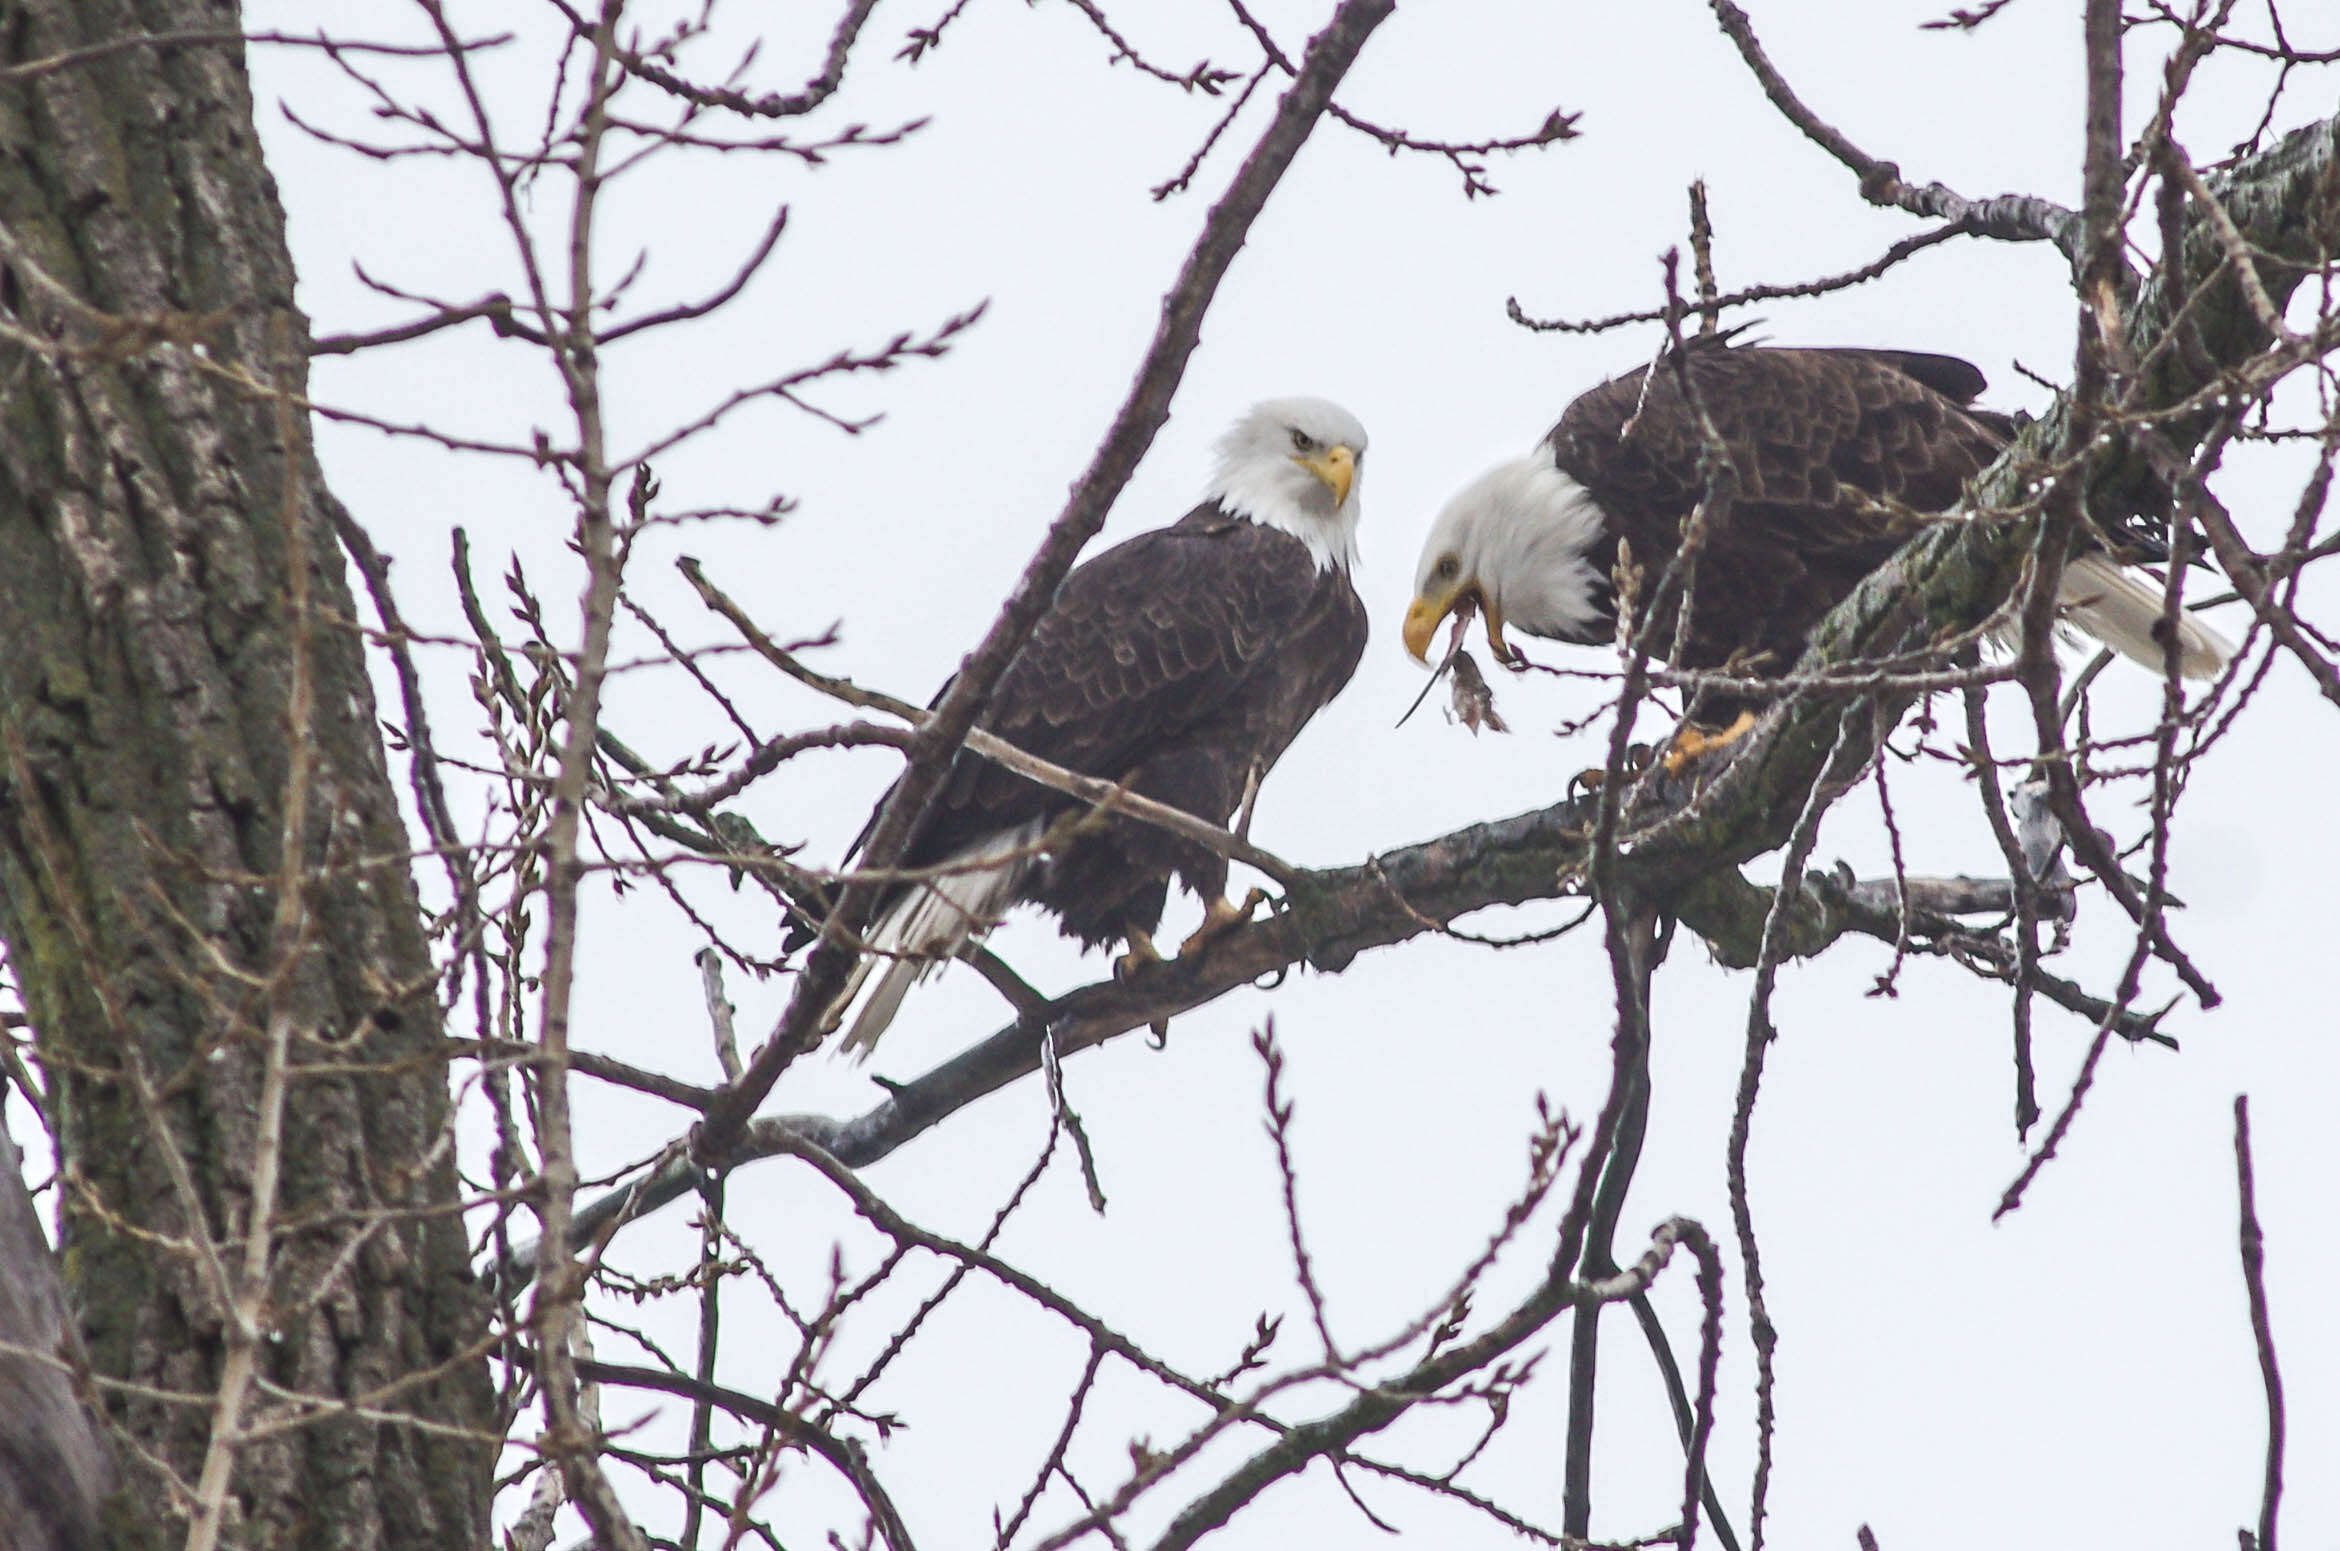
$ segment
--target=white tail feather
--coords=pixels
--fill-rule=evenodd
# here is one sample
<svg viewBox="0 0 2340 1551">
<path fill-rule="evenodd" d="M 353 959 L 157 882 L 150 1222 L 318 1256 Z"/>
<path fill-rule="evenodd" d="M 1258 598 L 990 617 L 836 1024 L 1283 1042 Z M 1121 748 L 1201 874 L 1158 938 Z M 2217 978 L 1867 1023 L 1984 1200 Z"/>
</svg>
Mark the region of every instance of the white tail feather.
<svg viewBox="0 0 2340 1551">
<path fill-rule="evenodd" d="M 2061 624 L 2086 635 L 2157 674 L 2164 672 L 2164 649 L 2158 633 L 2162 617 L 2164 596 L 2161 584 L 2146 574 L 2128 571 L 2106 555 L 2088 554 L 2069 562 L 2060 580 L 2058 599 Z M 2222 635 L 2190 614 L 2180 613 L 2178 668 L 2184 678 L 2205 679 L 2217 676 L 2232 658 L 2233 648 Z M 2021 650 L 2020 624 L 2011 620 L 1991 631 L 1993 641 L 2011 652 Z"/>
<path fill-rule="evenodd" d="M 824 1020 L 824 1028 L 835 1028 L 883 957 L 876 984 L 839 1049 L 866 1059 L 912 985 L 929 976 L 971 938 L 989 930 L 1013 903 L 1033 860 L 1028 852 L 1043 830 L 1039 820 L 995 835 L 953 854 L 944 865 L 954 869 L 928 883 L 916 885 L 892 906 L 865 938 L 874 954 L 863 957 Z"/>
<path fill-rule="evenodd" d="M 2062 574 L 2058 600 L 2065 621 L 2110 648 L 2157 673 L 2165 671 L 2165 647 L 2159 633 L 2165 611 L 2162 585 L 2141 573 L 2126 570 L 2108 556 L 2088 553 L 2070 561 Z M 2217 676 L 2232 658 L 2233 648 L 2218 632 L 2182 610 L 2178 617 L 2178 671 L 2184 678 L 2205 679 Z"/>
</svg>

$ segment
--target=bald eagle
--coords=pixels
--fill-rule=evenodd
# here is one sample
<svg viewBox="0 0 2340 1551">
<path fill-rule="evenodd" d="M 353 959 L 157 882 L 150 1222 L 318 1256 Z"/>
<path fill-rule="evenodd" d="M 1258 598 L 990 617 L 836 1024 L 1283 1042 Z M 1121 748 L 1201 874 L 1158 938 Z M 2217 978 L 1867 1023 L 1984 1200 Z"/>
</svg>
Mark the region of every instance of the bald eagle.
<svg viewBox="0 0 2340 1551">
<path fill-rule="evenodd" d="M 1290 398 L 1259 403 L 1217 443 L 1217 469 L 1201 503 L 1178 522 L 1111 547 L 1075 568 L 996 686 L 980 725 L 1025 752 L 1224 825 L 1305 724 L 1347 684 L 1367 642 L 1367 616 L 1352 584 L 1366 431 L 1350 413 L 1320 398 Z M 1034 902 L 1057 915 L 1064 934 L 1090 946 L 1126 942 L 1125 966 L 1148 959 L 1173 875 L 1208 903 L 1190 948 L 1247 917 L 1249 908 L 1225 900 L 1229 862 L 1211 849 L 1138 820 L 1117 816 L 1039 855 L 1043 833 L 1076 800 L 961 750 L 902 862 L 906 869 L 937 869 L 932 880 L 903 885 L 881 904 L 866 941 L 873 950 L 829 1014 L 832 1028 L 874 968 L 876 983 L 841 1048 L 866 1053 L 889 1023 L 907 989 L 1019 902 Z"/>
<path fill-rule="evenodd" d="M 1955 507 L 1967 482 L 1995 460 L 2014 432 L 2009 418 L 1973 406 L 1986 381 L 1973 365 L 1951 357 L 1870 349 L 1791 349 L 1697 343 L 1682 361 L 1729 451 L 1741 485 L 1727 520 L 1708 533 L 1679 667 L 1777 674 L 1793 668 L 1813 627 L 1930 518 Z M 1408 651 L 1423 661 L 1438 624 L 1467 602 L 1482 611 L 1491 650 L 1511 662 L 1505 628 L 1564 642 L 1604 644 L 1615 638 L 1612 574 L 1622 539 L 1651 591 L 1677 548 L 1682 524 L 1705 493 L 1699 430 L 1670 361 L 1608 381 L 1577 398 L 1532 453 L 1491 469 L 1449 501 L 1427 535 L 1403 632 Z M 2099 542 L 2067 563 L 2058 594 L 2065 623 L 2160 672 L 2162 591 L 2104 551 Z M 2232 653 L 2218 634 L 2188 615 L 2178 622 L 2178 669 L 2187 677 L 2215 677 Z M 1748 707 L 1727 697 L 1709 696 L 1701 718 L 1719 725 Z M 1672 648 L 1677 624 L 1670 605 L 1655 622 L 1660 657 Z"/>
</svg>

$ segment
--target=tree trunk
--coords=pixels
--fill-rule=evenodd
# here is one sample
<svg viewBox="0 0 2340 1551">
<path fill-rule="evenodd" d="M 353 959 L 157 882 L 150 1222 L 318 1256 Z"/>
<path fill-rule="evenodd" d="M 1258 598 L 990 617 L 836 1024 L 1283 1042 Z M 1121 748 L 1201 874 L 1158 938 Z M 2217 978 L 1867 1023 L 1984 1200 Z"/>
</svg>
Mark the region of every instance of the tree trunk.
<svg viewBox="0 0 2340 1551">
<path fill-rule="evenodd" d="M 109 1451 L 91 1418 L 80 1408 L 67 1371 L 35 1354 L 47 1354 L 69 1363 L 80 1357 L 60 1280 L 20 1173 L 21 1163 L 4 1124 L 0 1124 L 0 1527 L 6 1528 L 8 1551 L 78 1551 L 95 1544 L 97 1509 L 112 1473 Z"/>
<path fill-rule="evenodd" d="M 115 1545 L 177 1543 L 201 1512 L 206 1470 L 228 1486 L 211 1529 L 237 1547 L 484 1546 L 496 1405 L 476 1343 L 485 1324 L 459 1218 L 437 990 L 345 577 L 302 415 L 268 392 L 306 393 L 306 345 L 276 193 L 260 159 L 240 45 L 210 41 L 116 51 L 0 87 L 0 932 L 35 1034 L 62 1166 L 64 1271 L 129 1477 L 112 1514 Z M 14 64 L 113 39 L 239 27 L 226 0 L 0 0 L 0 58 Z M 318 1419 L 210 1454 L 218 1410 L 245 1429 L 286 1415 L 292 1394 L 328 1402 Z M 247 1242 L 256 1206 L 275 1230 Z"/>
</svg>

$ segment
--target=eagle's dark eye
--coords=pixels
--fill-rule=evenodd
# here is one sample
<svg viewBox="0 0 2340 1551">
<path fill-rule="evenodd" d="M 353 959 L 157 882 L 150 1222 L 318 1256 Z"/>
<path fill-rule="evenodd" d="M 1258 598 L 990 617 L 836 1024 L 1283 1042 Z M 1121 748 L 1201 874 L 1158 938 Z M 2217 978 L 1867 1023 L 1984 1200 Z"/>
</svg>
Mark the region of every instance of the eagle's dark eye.
<svg viewBox="0 0 2340 1551">
<path fill-rule="evenodd" d="M 1295 450 L 1304 454 L 1313 451 L 1316 445 L 1315 441 L 1305 432 L 1296 428 L 1291 431 L 1291 441 Z"/>
<path fill-rule="evenodd" d="M 1436 567 L 1435 574 L 1442 579 L 1452 579 L 1459 573 L 1459 561 L 1455 555 L 1450 554 L 1441 558 Z"/>
</svg>

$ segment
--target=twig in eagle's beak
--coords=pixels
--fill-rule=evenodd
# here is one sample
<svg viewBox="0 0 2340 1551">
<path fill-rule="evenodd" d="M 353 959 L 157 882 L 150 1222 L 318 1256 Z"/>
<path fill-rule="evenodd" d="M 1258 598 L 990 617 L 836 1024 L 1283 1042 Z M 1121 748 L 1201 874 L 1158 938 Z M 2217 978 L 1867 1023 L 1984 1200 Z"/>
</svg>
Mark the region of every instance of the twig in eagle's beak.
<svg viewBox="0 0 2340 1551">
<path fill-rule="evenodd" d="M 1431 669 L 1428 681 L 1394 726 L 1402 727 L 1426 700 L 1431 691 L 1454 664 L 1462 648 L 1466 629 L 1478 609 L 1475 595 L 1466 593 L 1459 600 L 1451 616 L 1452 626 L 1447 647 L 1437 664 Z"/>
</svg>

